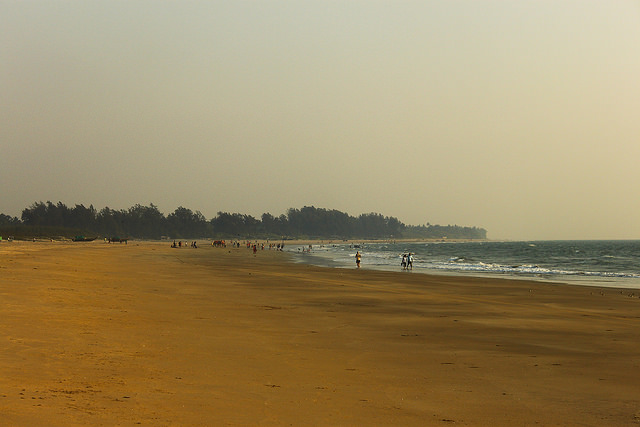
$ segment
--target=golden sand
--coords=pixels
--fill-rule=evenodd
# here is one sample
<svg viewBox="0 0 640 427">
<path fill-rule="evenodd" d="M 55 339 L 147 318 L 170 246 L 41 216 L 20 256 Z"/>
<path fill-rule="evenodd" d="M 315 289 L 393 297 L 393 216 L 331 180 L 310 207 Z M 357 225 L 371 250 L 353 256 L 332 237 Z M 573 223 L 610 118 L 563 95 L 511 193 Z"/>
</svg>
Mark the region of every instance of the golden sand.
<svg viewBox="0 0 640 427">
<path fill-rule="evenodd" d="M 286 253 L 210 247 L 173 249 L 166 243 L 63 243 L 1 242 L 0 255 L 0 426 L 390 426 L 636 426 L 640 424 L 640 299 L 630 291 L 516 281 L 373 271 L 365 269 L 329 269 L 288 263 Z"/>
</svg>

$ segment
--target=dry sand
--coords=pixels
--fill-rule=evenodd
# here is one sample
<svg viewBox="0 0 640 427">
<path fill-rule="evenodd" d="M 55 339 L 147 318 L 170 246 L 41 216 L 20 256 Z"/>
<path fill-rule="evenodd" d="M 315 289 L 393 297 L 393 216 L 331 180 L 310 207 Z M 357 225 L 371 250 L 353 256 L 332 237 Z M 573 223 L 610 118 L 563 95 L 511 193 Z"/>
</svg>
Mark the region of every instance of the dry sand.
<svg viewBox="0 0 640 427">
<path fill-rule="evenodd" d="M 1 242 L 0 253 L 0 426 L 228 426 L 392 426 L 636 426 L 640 424 L 640 298 L 629 291 L 491 279 L 479 279 L 348 269 L 328 269 L 287 263 L 287 254 L 265 250 L 254 255 L 246 249 L 187 248 L 171 249 L 168 243 L 61 243 Z"/>
</svg>

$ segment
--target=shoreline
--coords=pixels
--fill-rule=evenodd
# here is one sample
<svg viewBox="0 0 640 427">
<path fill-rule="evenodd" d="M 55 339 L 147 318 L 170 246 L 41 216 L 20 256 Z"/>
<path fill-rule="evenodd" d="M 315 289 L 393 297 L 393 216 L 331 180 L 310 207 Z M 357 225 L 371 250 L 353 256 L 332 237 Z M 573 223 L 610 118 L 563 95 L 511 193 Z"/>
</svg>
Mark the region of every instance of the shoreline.
<svg viewBox="0 0 640 427">
<path fill-rule="evenodd" d="M 640 280 L 633 278 L 626 278 L 611 276 L 589 276 L 573 275 L 544 277 L 544 275 L 524 274 L 432 269 L 416 267 L 411 273 L 439 276 L 448 276 L 464 278 L 479 278 L 503 280 L 529 281 L 538 283 L 557 284 L 593 288 L 616 289 L 621 292 L 640 290 Z M 290 254 L 292 263 L 322 267 L 343 269 L 350 270 L 351 264 L 333 262 L 319 255 L 309 254 L 303 254 L 299 251 L 309 245 L 324 245 L 375 244 L 396 242 L 401 243 L 442 243 L 495 242 L 489 239 L 464 239 L 444 241 L 437 239 L 407 239 L 347 240 L 333 241 L 302 239 L 304 240 L 284 240 L 287 250 L 282 252 Z M 6 241 L 0 245 L 0 254 L 2 253 L 3 247 L 7 249 L 14 245 L 26 244 L 25 248 L 34 243 L 43 244 L 68 244 L 72 245 L 95 244 L 107 244 L 107 242 L 100 239 L 88 242 L 75 242 L 69 239 L 63 240 L 40 239 L 35 241 L 27 240 Z M 130 244 L 170 245 L 173 240 L 129 240 Z M 364 263 L 362 268 L 380 271 L 407 273 L 391 267 L 368 266 Z M 209 246 L 214 241 L 203 239 L 183 239 L 187 242 L 198 241 L 201 248 Z M 277 240 L 262 240 L 258 239 L 253 241 L 259 244 L 277 243 Z M 310 255 L 316 262 L 311 262 L 303 258 Z M 637 239 L 613 240 L 614 241 L 637 241 Z M 298 251 L 290 250 L 291 246 L 297 246 Z M 588 241 L 599 241 L 597 240 L 581 240 L 577 242 Z M 116 245 L 122 243 L 116 242 L 109 245 Z"/>
<path fill-rule="evenodd" d="M 572 286 L 578 286 L 588 288 L 602 288 L 612 290 L 614 289 L 622 292 L 629 291 L 640 290 L 640 281 L 636 279 L 597 277 L 568 276 L 564 277 L 549 277 L 519 274 L 480 272 L 471 272 L 452 270 L 441 270 L 415 267 L 410 271 L 403 271 L 400 266 L 396 268 L 374 267 L 368 266 L 364 264 L 362 270 L 381 271 L 402 274 L 417 274 L 433 276 L 458 277 L 463 280 L 467 278 L 522 281 L 546 284 L 550 284 Z M 291 262 L 304 265 L 311 265 L 323 268 L 349 270 L 353 268 L 351 265 L 339 264 L 312 254 L 298 254 L 294 252 L 290 254 L 294 257 Z M 311 256 L 315 260 L 304 259 L 305 256 Z"/>
<path fill-rule="evenodd" d="M 448 270 L 421 268 L 417 267 L 409 273 L 421 274 L 425 275 L 458 277 L 462 279 L 469 278 L 524 281 L 530 281 L 536 283 L 556 284 L 592 288 L 602 288 L 610 290 L 616 289 L 621 292 L 640 290 L 640 283 L 637 279 L 602 276 L 589 276 L 571 275 L 560 277 L 556 276 L 548 277 L 523 274 L 496 273 L 488 272 Z M 309 245 L 322 245 L 337 244 L 341 245 L 356 244 L 369 244 L 390 243 L 391 241 L 383 239 L 369 240 L 330 241 L 306 239 L 302 240 L 284 240 L 287 250 L 280 252 L 291 255 L 290 262 L 295 264 L 310 265 L 332 269 L 351 269 L 351 264 L 332 262 L 322 256 L 294 251 L 290 250 L 291 246 L 298 246 L 298 251 Z M 0 256 L 4 249 L 9 249 L 13 245 L 25 244 L 25 250 L 32 244 L 59 244 L 80 245 L 93 244 L 128 245 L 120 242 L 110 243 L 99 239 L 88 242 L 75 242 L 69 239 L 63 240 L 40 239 L 35 241 L 27 240 L 6 241 L 0 245 Z M 488 239 L 464 239 L 444 241 L 437 239 L 392 239 L 396 242 L 419 243 L 441 243 L 496 242 Z M 145 244 L 154 245 L 169 245 L 174 240 L 129 240 L 128 244 L 137 245 Z M 367 266 L 365 262 L 362 269 L 389 272 L 408 273 L 398 269 L 374 266 Z M 210 246 L 213 240 L 199 239 L 182 239 L 186 242 L 198 241 L 201 248 Z M 277 242 L 275 240 L 262 240 L 258 239 L 253 242 L 268 244 Z M 310 255 L 316 262 L 311 262 L 303 258 Z M 637 241 L 636 239 L 614 240 L 615 241 Z M 587 241 L 598 241 L 596 240 L 583 240 Z M 243 245 L 240 249 L 244 249 Z"/>
<path fill-rule="evenodd" d="M 633 426 L 640 420 L 640 319 L 637 315 L 640 301 L 612 290 L 556 285 L 520 280 L 458 277 L 366 270 L 325 268 L 291 263 L 286 252 L 262 250 L 254 256 L 249 250 L 211 247 L 172 249 L 165 242 L 120 244 L 87 243 L 22 243 L 9 252 L 0 245 L 0 340 L 0 365 L 7 374 L 0 379 L 0 414 L 8 425 L 78 426 L 83 425 L 226 425 L 243 426 L 316 425 L 435 425 L 492 426 L 533 425 Z"/>
<path fill-rule="evenodd" d="M 640 277 L 627 277 L 603 273 L 599 274 L 561 273 L 538 273 L 504 272 L 473 270 L 464 270 L 453 268 L 448 269 L 423 267 L 418 264 L 409 272 L 402 270 L 400 266 L 388 264 L 380 264 L 368 265 L 365 261 L 362 268 L 384 271 L 423 274 L 441 276 L 458 276 L 462 278 L 469 277 L 509 280 L 527 280 L 542 283 L 554 283 L 574 286 L 599 287 L 629 290 L 640 290 Z M 352 267 L 351 263 L 345 260 L 339 261 L 327 257 L 316 251 L 305 251 L 305 247 L 312 242 L 303 242 L 297 245 L 297 251 L 288 251 L 294 255 L 294 262 L 302 264 L 309 264 L 331 268 L 344 268 L 348 269 Z M 314 247 L 330 245 L 334 246 L 341 245 L 353 245 L 352 241 L 345 243 L 313 243 Z M 363 247 L 355 246 L 351 249 L 354 253 L 358 250 L 366 250 L 367 243 L 363 243 Z M 417 241 L 412 241 L 408 243 L 431 243 L 446 244 L 447 242 Z M 389 242 L 373 241 L 368 244 L 389 244 Z M 469 242 L 448 242 L 452 244 Z"/>
</svg>

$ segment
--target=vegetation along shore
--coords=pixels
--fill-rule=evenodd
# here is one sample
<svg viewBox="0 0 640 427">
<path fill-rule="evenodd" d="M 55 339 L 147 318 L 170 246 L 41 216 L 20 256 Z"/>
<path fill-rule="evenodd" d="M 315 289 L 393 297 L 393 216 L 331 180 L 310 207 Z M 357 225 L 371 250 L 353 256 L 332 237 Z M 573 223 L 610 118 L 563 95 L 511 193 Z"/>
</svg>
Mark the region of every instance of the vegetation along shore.
<svg viewBox="0 0 640 427">
<path fill-rule="evenodd" d="M 106 207 L 98 211 L 92 206 L 86 207 L 82 204 L 69 207 L 61 202 L 55 204 L 49 201 L 35 203 L 22 211 L 21 218 L 0 214 L 0 236 L 15 236 L 21 238 L 39 237 L 74 236 L 132 237 L 142 239 L 159 239 L 164 236 L 172 239 L 187 238 L 282 238 L 371 239 L 405 238 L 414 239 L 487 239 L 487 232 L 484 228 L 453 225 L 406 225 L 396 218 L 376 213 L 366 213 L 355 217 L 341 211 L 316 207 L 290 208 L 286 214 L 275 216 L 269 213 L 262 214 L 260 219 L 245 214 L 221 212 L 208 221 L 201 212 L 182 207 L 165 216 L 155 205 L 143 206 L 138 204 L 128 209 L 116 210 Z"/>
</svg>

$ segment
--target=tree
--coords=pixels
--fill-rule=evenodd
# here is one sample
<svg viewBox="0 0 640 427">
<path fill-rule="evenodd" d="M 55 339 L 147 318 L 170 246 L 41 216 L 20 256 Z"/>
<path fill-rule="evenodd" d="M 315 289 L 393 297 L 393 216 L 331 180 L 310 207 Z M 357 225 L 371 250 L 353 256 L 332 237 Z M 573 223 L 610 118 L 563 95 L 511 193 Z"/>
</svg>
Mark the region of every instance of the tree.
<svg viewBox="0 0 640 427">
<path fill-rule="evenodd" d="M 158 239 L 163 235 L 166 228 L 166 220 L 164 216 L 155 205 L 144 206 L 137 204 L 128 210 L 127 214 L 124 220 L 124 231 L 128 234 L 134 237 Z"/>
<path fill-rule="evenodd" d="M 277 236 L 282 236 L 288 234 L 288 221 L 286 215 L 280 215 L 279 217 L 275 217 L 269 213 L 264 213 L 261 218 L 262 228 L 263 232 L 268 235 Z"/>
<path fill-rule="evenodd" d="M 105 236 L 124 236 L 124 216 L 123 212 L 113 210 L 108 207 L 104 207 L 96 216 L 96 231 Z"/>
<path fill-rule="evenodd" d="M 12 217 L 8 215 L 2 214 L 0 214 L 0 226 L 16 226 L 20 224 L 20 220 L 16 217 Z"/>
<path fill-rule="evenodd" d="M 95 209 L 92 205 L 88 208 L 81 204 L 80 205 L 76 204 L 75 207 L 67 212 L 68 217 L 66 221 L 68 227 L 69 226 L 74 227 L 85 230 L 89 230 L 94 228 L 96 224 L 96 217 L 97 213 Z"/>
<path fill-rule="evenodd" d="M 246 232 L 243 215 L 236 213 L 218 212 L 217 217 L 210 221 L 214 232 L 216 235 L 237 236 L 242 234 L 246 234 Z"/>
<path fill-rule="evenodd" d="M 189 209 L 180 206 L 171 214 L 167 215 L 167 222 L 169 233 L 172 237 L 182 238 L 197 237 L 205 237 L 208 233 L 208 225 L 206 219 L 199 211 L 193 212 Z"/>
<path fill-rule="evenodd" d="M 46 219 L 47 207 L 42 201 L 34 203 L 29 207 L 24 209 L 21 216 L 22 222 L 26 225 L 43 225 Z"/>
</svg>

